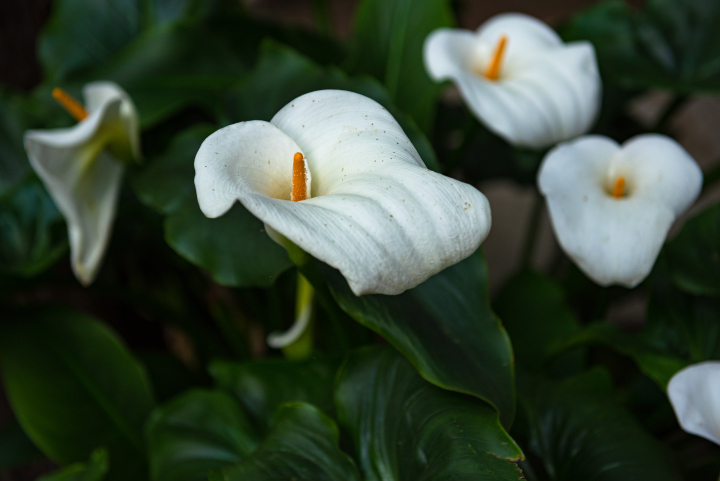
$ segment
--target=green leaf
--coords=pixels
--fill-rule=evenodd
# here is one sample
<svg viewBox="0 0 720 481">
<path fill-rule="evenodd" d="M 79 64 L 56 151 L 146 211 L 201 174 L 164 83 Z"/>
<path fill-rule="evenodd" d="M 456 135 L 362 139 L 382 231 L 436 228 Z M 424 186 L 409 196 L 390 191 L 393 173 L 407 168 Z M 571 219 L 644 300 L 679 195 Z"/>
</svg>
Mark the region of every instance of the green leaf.
<svg viewBox="0 0 720 481">
<path fill-rule="evenodd" d="M 610 0 L 598 4 L 575 18 L 566 28 L 563 35 L 566 40 L 589 40 L 594 44 L 603 77 L 628 87 L 669 89 L 679 93 L 690 93 L 698 91 L 720 91 L 720 11 L 715 0 L 649 0 L 642 12 L 634 12 L 627 3 L 617 0 Z"/>
<path fill-rule="evenodd" d="M 236 481 L 277 481 L 282 480 L 305 481 L 360 481 L 360 477 L 353 461 L 339 449 L 339 430 L 333 421 L 312 405 L 297 403 L 282 405 L 275 416 L 272 430 L 256 453 L 245 459 L 238 465 L 223 469 L 221 473 L 210 477 L 211 480 Z"/>
<path fill-rule="evenodd" d="M 214 129 L 208 125 L 198 125 L 178 134 L 164 154 L 148 163 L 144 168 L 132 177 L 131 184 L 142 201 L 167 216 L 164 223 L 166 240 L 175 251 L 190 262 L 209 271 L 213 279 L 220 284 L 238 287 L 258 286 L 267 288 L 285 270 L 291 266 L 286 251 L 269 238 L 262 223 L 238 203 L 229 212 L 217 219 L 208 219 L 200 210 L 197 200 L 194 183 L 194 158 L 201 144 Z"/>
<path fill-rule="evenodd" d="M 539 370 L 551 357 L 557 344 L 570 337 L 580 329 L 578 320 L 565 301 L 565 294 L 557 284 L 542 274 L 529 271 L 523 271 L 511 280 L 503 289 L 494 303 L 495 310 L 503 320 L 503 325 L 510 335 L 517 363 L 529 370 Z M 562 358 L 556 367 L 569 369 L 583 364 L 583 353 L 575 351 L 571 356 Z"/>
<path fill-rule="evenodd" d="M 90 459 L 85 463 L 81 463 L 73 464 L 57 472 L 40 477 L 37 481 L 100 481 L 104 479 L 108 471 L 109 463 L 107 451 L 103 448 L 99 448 L 92 452 Z"/>
<path fill-rule="evenodd" d="M 40 452 L 28 437 L 17 422 L 13 421 L 12 423 L 0 430 L 0 473 L 8 469 L 21 465 L 34 459 L 43 456 Z"/>
<path fill-rule="evenodd" d="M 367 76 L 349 77 L 342 71 L 333 67 L 323 67 L 290 48 L 269 40 L 262 44 L 260 58 L 257 65 L 245 80 L 227 96 L 226 107 L 233 121 L 248 120 L 270 120 L 278 110 L 297 97 L 309 92 L 325 89 L 335 89 L 351 91 L 367 96 L 384 106 L 397 120 L 415 147 L 428 168 L 438 171 L 440 165 L 429 141 L 412 120 L 400 112 L 392 103 L 386 91 L 380 83 Z"/>
<path fill-rule="evenodd" d="M 331 362 L 315 360 L 299 361 L 274 359 L 241 363 L 219 361 L 213 362 L 209 369 L 218 387 L 233 395 L 251 416 L 261 433 L 265 433 L 270 429 L 274 414 L 280 405 L 290 402 L 306 402 L 316 406 L 328 415 L 334 414 L 334 407 L 332 395 L 336 364 Z"/>
<path fill-rule="evenodd" d="M 521 472 L 514 462 L 523 456 L 520 449 L 500 425 L 497 412 L 487 405 L 477 400 L 440 389 L 424 381 L 404 358 L 390 347 L 369 347 L 356 351 L 348 357 L 338 374 L 335 396 L 340 426 L 352 437 L 361 469 L 367 481 L 414 480 L 522 480 Z"/>
<path fill-rule="evenodd" d="M 0 273 L 4 273 L 30 277 L 44 270 L 56 262 L 67 250 L 67 232 L 64 219 L 39 181 L 32 177 L 0 198 Z"/>
<path fill-rule="evenodd" d="M 45 311 L 33 317 L 15 321 L 5 320 L 0 326 L 0 362 L 7 396 L 20 424 L 39 449 L 55 462 L 66 464 L 85 460 L 97 446 L 106 446 L 113 464 L 107 479 L 112 481 L 141 480 L 145 478 L 146 462 L 141 428 L 153 407 L 151 390 L 144 370 L 109 329 L 87 315 L 64 310 Z"/>
<path fill-rule="evenodd" d="M 410 361 L 424 378 L 439 387 L 472 395 L 488 402 L 496 408 L 504 425 L 511 425 L 515 409 L 515 392 L 512 348 L 507 334 L 490 307 L 486 264 L 482 253 L 479 249 L 475 254 L 432 277 L 417 287 L 397 296 L 373 295 L 355 296 L 339 272 L 323 264 L 321 269 L 334 297 L 343 310 L 360 323 L 383 336 Z M 322 282 L 311 272 L 303 271 L 308 279 L 318 287 Z"/>
<path fill-rule="evenodd" d="M 142 15 L 136 0 L 105 0 L 101 1 L 83 0 L 58 0 L 53 3 L 53 12 L 39 40 L 39 57 L 46 75 L 52 81 L 57 82 L 73 73 L 96 66 L 108 59 L 130 41 L 141 29 Z"/>
<path fill-rule="evenodd" d="M 674 282 L 682 289 L 692 294 L 720 296 L 720 204 L 716 204 L 686 222 L 679 234 L 664 247 L 664 257 L 667 267 Z"/>
<path fill-rule="evenodd" d="M 557 352 L 561 353 L 573 348 L 590 345 L 605 345 L 624 355 L 628 356 L 636 362 L 640 370 L 654 381 L 664 390 L 671 377 L 678 371 L 688 365 L 686 361 L 672 354 L 659 349 L 640 336 L 632 336 L 607 323 L 596 323 L 588 326 L 568 339 L 566 343 L 557 347 Z"/>
<path fill-rule="evenodd" d="M 193 390 L 156 409 L 152 414 L 146 428 L 151 475 L 152 481 L 201 481 L 206 479 L 210 470 L 236 464 L 257 448 L 258 441 L 255 433 L 236 401 L 228 395 L 220 391 Z"/>
<path fill-rule="evenodd" d="M 269 238 L 264 229 L 263 223 L 246 210 L 242 205 L 236 204 L 224 215 L 216 219 L 209 219 L 200 210 L 197 199 L 194 195 L 186 197 L 177 210 L 165 219 L 165 230 L 167 243 L 183 257 L 194 264 L 209 271 L 214 281 L 222 285 L 237 287 L 269 287 L 280 274 L 292 265 L 285 250 Z"/>
<path fill-rule="evenodd" d="M 350 62 L 353 71 L 371 74 L 384 83 L 393 102 L 404 112 L 408 113 L 425 132 L 429 132 L 433 122 L 436 96 L 440 90 L 440 86 L 431 80 L 425 70 L 423 58 L 423 46 L 426 38 L 434 29 L 453 26 L 453 16 L 448 0 L 363 0 L 358 7 L 354 22 L 353 55 Z"/>
<path fill-rule="evenodd" d="M 552 383 L 536 378 L 520 378 L 519 386 L 521 403 L 527 419 L 529 430 L 529 449 L 541 459 L 549 479 L 555 481 L 583 480 L 606 481 L 677 481 L 681 479 L 670 459 L 669 452 L 642 428 L 631 414 L 615 403 L 612 397 L 612 383 L 608 374 L 602 369 L 596 369 L 580 376 L 558 383 Z"/>
</svg>

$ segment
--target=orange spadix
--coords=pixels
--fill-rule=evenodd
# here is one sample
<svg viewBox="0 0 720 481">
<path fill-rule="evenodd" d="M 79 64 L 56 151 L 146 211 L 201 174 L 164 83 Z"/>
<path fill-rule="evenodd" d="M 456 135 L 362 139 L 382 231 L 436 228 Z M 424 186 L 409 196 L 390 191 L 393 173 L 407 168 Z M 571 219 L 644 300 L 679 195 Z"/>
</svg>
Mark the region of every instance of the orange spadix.
<svg viewBox="0 0 720 481">
<path fill-rule="evenodd" d="M 75 99 L 62 89 L 57 87 L 52 90 L 52 95 L 55 100 L 71 115 L 78 121 L 84 120 L 89 114 L 82 104 Z"/>
<path fill-rule="evenodd" d="M 625 196 L 625 181 L 624 177 L 620 176 L 621 177 L 618 177 L 613 188 L 612 192 L 612 196 L 615 198 L 621 198 Z"/>
<path fill-rule="evenodd" d="M 497 42 L 493 56 L 485 72 L 485 76 L 488 80 L 495 81 L 499 79 L 502 67 L 502 64 L 508 40 L 507 35 L 502 35 Z"/>
<path fill-rule="evenodd" d="M 295 202 L 305 200 L 307 199 L 307 176 L 305 162 L 303 154 L 299 152 L 294 154 L 293 165 L 291 200 Z"/>
</svg>

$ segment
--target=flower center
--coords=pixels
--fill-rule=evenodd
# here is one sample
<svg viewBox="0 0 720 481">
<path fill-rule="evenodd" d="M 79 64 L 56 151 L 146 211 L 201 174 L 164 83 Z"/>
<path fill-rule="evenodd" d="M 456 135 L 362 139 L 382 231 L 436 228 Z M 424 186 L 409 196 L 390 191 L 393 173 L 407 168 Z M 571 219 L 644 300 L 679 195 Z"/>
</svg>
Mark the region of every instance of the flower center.
<svg viewBox="0 0 720 481">
<path fill-rule="evenodd" d="M 502 64 L 508 40 L 507 35 L 501 35 L 496 44 L 493 55 L 485 71 L 484 76 L 491 81 L 496 81 L 499 79 L 501 72 Z"/>
<path fill-rule="evenodd" d="M 307 172 L 305 160 L 303 154 L 299 152 L 294 154 L 293 163 L 292 182 L 291 201 L 297 202 L 305 200 L 308 198 L 307 185 Z"/>
<path fill-rule="evenodd" d="M 624 177 L 619 176 L 616 180 L 611 193 L 612 197 L 616 199 L 619 199 L 624 197 L 626 193 L 626 183 Z"/>
<path fill-rule="evenodd" d="M 52 95 L 55 100 L 71 115 L 78 121 L 84 120 L 89 114 L 82 104 L 72 97 L 67 92 L 60 88 L 57 87 L 52 90 Z"/>
</svg>

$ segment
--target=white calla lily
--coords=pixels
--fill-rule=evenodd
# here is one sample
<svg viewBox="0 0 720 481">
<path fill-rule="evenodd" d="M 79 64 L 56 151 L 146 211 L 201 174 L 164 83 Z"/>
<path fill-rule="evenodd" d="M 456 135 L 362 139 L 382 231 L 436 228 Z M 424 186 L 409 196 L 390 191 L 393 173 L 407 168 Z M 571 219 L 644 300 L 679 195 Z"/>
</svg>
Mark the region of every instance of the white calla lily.
<svg viewBox="0 0 720 481">
<path fill-rule="evenodd" d="M 590 129 L 600 107 L 601 85 L 594 48 L 589 42 L 574 42 L 566 45 L 550 27 L 535 18 L 521 14 L 503 14 L 491 18 L 474 32 L 458 29 L 438 29 L 429 35 L 424 44 L 424 61 L 429 75 L 436 81 L 451 79 L 456 83 L 468 107 L 486 127 L 513 144 L 533 148 L 542 148 L 584 134 Z"/>
<path fill-rule="evenodd" d="M 195 158 L 195 183 L 200 207 L 207 217 L 219 217 L 237 200 L 268 226 L 313 256 L 340 270 L 356 295 L 371 293 L 398 294 L 421 283 L 432 275 L 472 254 L 488 234 L 491 220 L 488 200 L 473 187 L 428 170 L 404 132 L 387 110 L 369 98 L 346 91 L 326 90 L 306 94 L 292 101 L 277 113 L 270 122 L 257 121 L 241 122 L 219 130 L 205 140 Z M 294 163 L 304 158 L 313 197 L 297 202 L 290 201 Z"/>
<path fill-rule="evenodd" d="M 709 361 L 690 366 L 676 373 L 669 382 L 667 389 L 668 396 L 681 426 L 685 431 L 706 438 L 720 445 L 720 361 Z"/>
<path fill-rule="evenodd" d="M 561 247 L 588 276 L 601 285 L 619 284 L 629 287 L 635 286 L 649 274 L 670 228 L 676 218 L 692 204 L 699 194 L 702 184 L 702 174 L 698 165 L 676 141 L 661 135 L 648 134 L 635 137 L 621 145 L 604 136 L 586 136 L 558 146 L 549 152 L 543 161 L 538 174 L 538 185 L 547 202 L 554 231 Z"/>
<path fill-rule="evenodd" d="M 31 164 L 66 219 L 71 250 L 71 261 L 74 274 L 83 285 L 89 285 L 96 277 L 109 240 L 124 168 L 123 163 L 140 157 L 138 114 L 130 98 L 119 86 L 110 82 L 94 82 L 86 85 L 83 90 L 85 108 L 57 88 L 53 94 L 80 122 L 72 128 L 51 130 L 32 130 L 25 133 L 25 147 Z"/>
</svg>

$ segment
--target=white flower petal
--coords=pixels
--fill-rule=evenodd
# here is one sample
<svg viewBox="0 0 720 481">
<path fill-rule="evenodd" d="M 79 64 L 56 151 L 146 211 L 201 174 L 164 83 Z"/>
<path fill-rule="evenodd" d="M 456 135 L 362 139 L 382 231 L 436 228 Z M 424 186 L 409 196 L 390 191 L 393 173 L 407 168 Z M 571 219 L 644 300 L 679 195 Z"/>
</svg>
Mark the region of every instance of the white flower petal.
<svg viewBox="0 0 720 481">
<path fill-rule="evenodd" d="M 677 216 L 693 202 L 699 193 L 702 182 L 702 175 L 698 166 L 676 142 L 663 136 L 648 135 L 636 137 L 622 146 L 610 139 L 598 136 L 588 136 L 560 145 L 548 153 L 541 166 L 538 176 L 539 189 L 546 198 L 556 237 L 564 250 L 588 276 L 601 285 L 618 283 L 632 288 L 644 279 L 652 268 L 669 229 Z M 608 192 L 618 175 L 625 177 L 628 196 L 622 199 L 614 199 Z"/>
<path fill-rule="evenodd" d="M 232 133 L 251 131 L 240 123 L 223 129 L 206 140 L 196 157 L 196 186 L 201 207 L 207 216 L 218 216 L 231 205 L 230 198 L 235 198 L 265 223 L 315 257 L 340 270 L 357 296 L 368 293 L 398 294 L 422 282 L 432 275 L 466 257 L 476 250 L 490 229 L 490 210 L 486 198 L 473 187 L 427 170 L 416 151 L 392 116 L 376 102 L 357 94 L 340 91 L 321 91 L 303 95 L 283 108 L 271 121 L 289 138 L 285 142 L 279 132 L 262 141 L 257 133 L 239 136 Z M 296 150 L 305 153 L 312 177 L 313 198 L 300 202 L 289 202 L 283 193 L 290 184 L 292 156 Z M 255 154 L 262 143 L 267 156 Z"/>
<path fill-rule="evenodd" d="M 132 100 L 126 92 L 118 85 L 112 82 L 106 81 L 99 81 L 86 84 L 83 89 L 83 94 L 85 101 L 85 107 L 91 113 L 101 108 L 105 104 L 117 99 L 121 100 L 120 114 L 126 137 L 129 139 L 133 158 L 138 161 L 141 158 L 140 141 L 139 117 L 135 106 Z"/>
<path fill-rule="evenodd" d="M 107 139 L 105 134 L 113 131 L 121 120 L 121 99 L 109 100 L 82 122 L 72 128 L 49 131 L 28 131 L 25 135 L 25 147 L 31 164 L 52 196 L 58 208 L 63 214 L 67 222 L 71 248 L 72 266 L 77 277 L 85 285 L 91 284 L 97 274 L 109 237 L 115 213 L 119 189 L 124 168 L 103 148 Z"/>
<path fill-rule="evenodd" d="M 712 361 L 692 365 L 676 373 L 670 381 L 667 388 L 668 395 L 680 424 L 685 431 L 706 438 L 720 445 L 720 362 Z"/>
<path fill-rule="evenodd" d="M 424 54 L 426 69 L 435 80 L 451 79 L 456 82 L 467 105 L 487 128 L 514 144 L 534 148 L 540 148 L 584 134 L 592 125 L 600 105 L 601 85 L 593 46 L 585 41 L 564 45 L 554 31 L 536 19 L 518 14 L 509 14 L 496 17 L 480 27 L 477 34 L 461 30 L 441 29 L 432 33 L 426 40 Z M 508 35 L 508 41 L 500 79 L 491 82 L 483 74 L 492 57 L 495 45 L 501 35 Z"/>
</svg>

